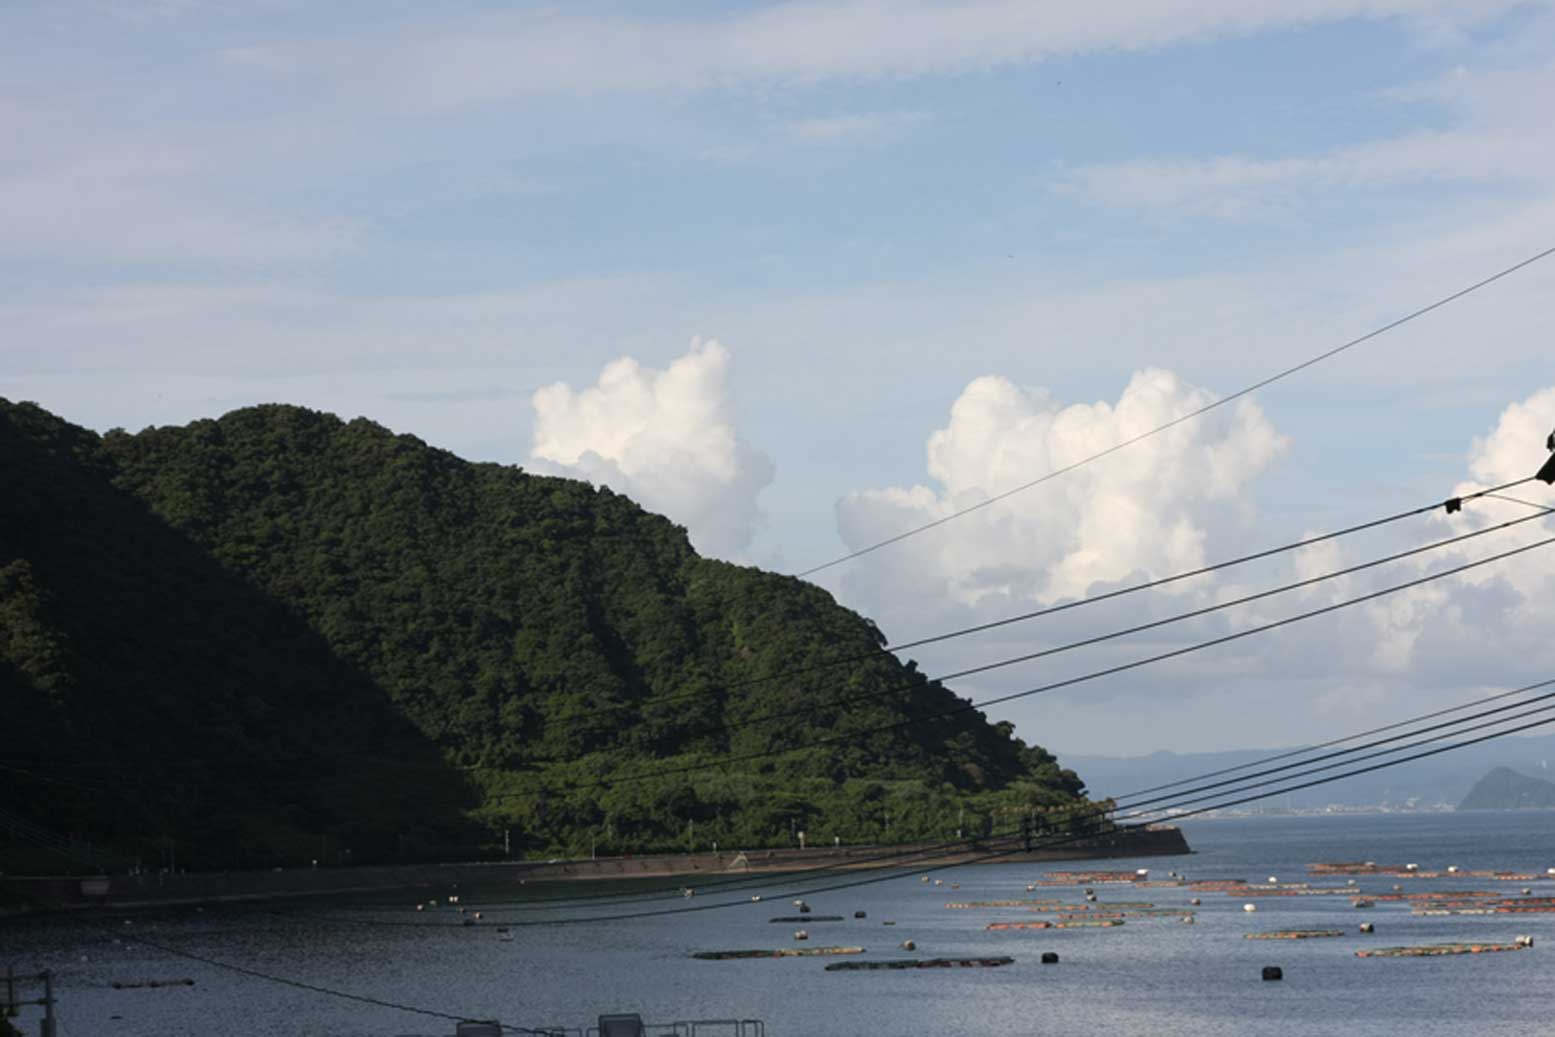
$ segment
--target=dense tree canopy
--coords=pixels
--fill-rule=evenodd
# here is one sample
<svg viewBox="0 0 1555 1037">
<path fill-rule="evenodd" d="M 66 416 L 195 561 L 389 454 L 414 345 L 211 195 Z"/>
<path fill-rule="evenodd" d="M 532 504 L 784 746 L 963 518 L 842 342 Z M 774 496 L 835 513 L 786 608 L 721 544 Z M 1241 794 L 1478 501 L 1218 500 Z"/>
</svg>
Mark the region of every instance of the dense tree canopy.
<svg viewBox="0 0 1555 1037">
<path fill-rule="evenodd" d="M 19 721 L 4 738 L 0 760 L 29 772 L 5 807 L 101 839 L 222 840 L 190 854 L 282 857 L 344 851 L 381 858 L 510 833 L 515 852 L 609 852 L 680 846 L 785 844 L 799 827 L 826 841 L 947 836 L 955 827 L 991 826 L 999 814 L 1072 801 L 1082 786 L 1049 755 L 973 712 L 931 722 L 900 723 L 962 704 L 954 694 L 881 650 L 881 632 L 812 584 L 696 556 L 682 529 L 605 488 L 461 459 L 375 425 L 286 406 L 254 407 L 184 427 L 95 436 L 31 406 L 0 403 L 0 694 Z M 823 737 L 896 724 L 888 730 L 824 747 L 785 752 Z M 723 755 L 762 757 L 705 768 Z"/>
</svg>

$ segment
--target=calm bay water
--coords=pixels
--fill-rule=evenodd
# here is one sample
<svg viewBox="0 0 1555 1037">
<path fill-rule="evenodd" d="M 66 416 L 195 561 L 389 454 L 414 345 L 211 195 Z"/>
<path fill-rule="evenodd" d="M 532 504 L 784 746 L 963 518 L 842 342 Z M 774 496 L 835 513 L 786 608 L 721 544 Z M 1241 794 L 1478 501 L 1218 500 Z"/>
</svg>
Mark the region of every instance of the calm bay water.
<svg viewBox="0 0 1555 1037">
<path fill-rule="evenodd" d="M 762 887 L 763 903 L 749 905 L 747 892 L 629 905 L 623 911 L 745 900 L 727 910 L 591 925 L 515 928 L 512 942 L 498 941 L 494 926 L 562 915 L 518 909 L 478 890 L 459 890 L 466 907 L 486 911 L 482 927 L 460 928 L 449 908 L 417 915 L 410 895 L 259 909 L 251 907 L 143 915 L 117 930 L 205 956 L 327 987 L 471 1017 L 497 1017 L 512 1025 L 585 1025 L 603 1011 L 638 1011 L 650 1020 L 745 1017 L 765 1019 L 771 1037 L 819 1034 L 1346 1034 L 1555 1033 L 1554 915 L 1417 917 L 1396 903 L 1358 912 L 1345 897 L 1260 898 L 1255 915 L 1242 912 L 1244 899 L 1204 892 L 1194 926 L 1172 918 L 1130 920 L 1119 929 L 985 932 L 987 921 L 1038 917 L 1018 909 L 946 910 L 946 901 L 1057 895 L 1080 902 L 1078 889 L 1023 891 L 1047 867 L 985 864 L 938 872 L 945 886 L 924 885 L 911 871 L 892 881 L 835 893 L 806 893 L 803 882 Z M 172 1035 L 451 1035 L 453 1023 L 325 997 L 177 958 L 73 920 L 0 921 L 0 965 L 56 970 L 66 1036 L 165 1037 Z M 1538 871 L 1555 866 L 1555 812 L 1243 819 L 1186 823 L 1195 856 L 1050 865 L 1068 870 L 1149 867 L 1156 878 L 1177 869 L 1191 878 L 1304 881 L 1308 861 L 1347 860 Z M 868 949 L 859 957 L 710 962 L 689 959 L 695 950 L 793 946 L 794 925 L 769 923 L 803 893 L 817 914 L 843 914 L 845 922 L 808 924 L 809 946 L 858 945 Z M 921 956 L 1013 956 L 1017 963 L 1002 968 L 865 973 L 824 973 L 827 961 L 908 957 L 895 946 L 910 937 Z M 1430 959 L 1356 959 L 1357 947 L 1469 940 L 1509 941 L 1519 933 L 1536 937 L 1533 951 Z M 1361 891 L 1493 888 L 1515 895 L 1523 885 L 1468 879 L 1408 880 L 1360 878 Z M 1101 887 L 1098 898 L 1186 907 L 1191 890 Z M 1244 932 L 1277 928 L 1343 928 L 1346 937 L 1303 941 L 1248 941 Z M 114 991 L 112 981 L 185 978 L 195 987 Z M 1266 963 L 1284 967 L 1283 983 L 1260 981 Z M 1555 897 L 1555 881 L 1537 881 L 1535 894 Z M 359 926 L 340 916 L 409 924 Z M 1061 965 L 1039 965 L 1044 950 L 1058 951 Z M 1360 921 L 1373 921 L 1377 935 L 1356 935 Z M 35 1014 L 20 1020 L 36 1033 Z M 593 884 L 567 890 L 597 894 Z"/>
</svg>

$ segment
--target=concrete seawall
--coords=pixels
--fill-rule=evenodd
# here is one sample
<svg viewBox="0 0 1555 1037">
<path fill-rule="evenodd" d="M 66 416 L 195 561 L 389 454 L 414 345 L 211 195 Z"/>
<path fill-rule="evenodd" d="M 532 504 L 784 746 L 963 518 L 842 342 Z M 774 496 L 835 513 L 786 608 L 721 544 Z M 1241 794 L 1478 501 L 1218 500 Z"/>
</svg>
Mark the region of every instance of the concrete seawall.
<svg viewBox="0 0 1555 1037">
<path fill-rule="evenodd" d="M 905 869 L 976 863 L 993 855 L 993 862 L 1038 862 L 1174 855 L 1192 853 L 1178 827 L 1128 826 L 1107 834 L 1063 845 L 1024 851 L 1013 839 L 995 839 L 972 843 L 949 855 L 942 844 L 832 847 L 651 855 L 547 862 L 513 861 L 242 872 L 97 877 L 0 877 L 0 886 L 40 909 L 120 909 L 365 893 L 409 889 L 446 889 L 456 884 L 491 885 L 684 877 L 694 886 L 694 878 L 735 874 L 792 873 L 824 869 L 869 869 L 888 864 Z"/>
</svg>

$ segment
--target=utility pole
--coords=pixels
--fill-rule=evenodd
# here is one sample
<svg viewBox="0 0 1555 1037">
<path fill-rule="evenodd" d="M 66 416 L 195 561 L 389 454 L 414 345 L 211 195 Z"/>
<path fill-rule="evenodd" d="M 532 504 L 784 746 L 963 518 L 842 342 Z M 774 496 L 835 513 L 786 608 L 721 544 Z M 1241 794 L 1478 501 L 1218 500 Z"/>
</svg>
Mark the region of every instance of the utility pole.
<svg viewBox="0 0 1555 1037">
<path fill-rule="evenodd" d="M 54 1013 L 54 1007 L 55 1003 L 52 991 L 52 972 L 47 970 L 42 973 L 42 978 L 44 985 L 44 996 L 43 1001 L 45 1016 L 41 1026 L 41 1037 L 57 1037 L 56 1021 Z"/>
</svg>

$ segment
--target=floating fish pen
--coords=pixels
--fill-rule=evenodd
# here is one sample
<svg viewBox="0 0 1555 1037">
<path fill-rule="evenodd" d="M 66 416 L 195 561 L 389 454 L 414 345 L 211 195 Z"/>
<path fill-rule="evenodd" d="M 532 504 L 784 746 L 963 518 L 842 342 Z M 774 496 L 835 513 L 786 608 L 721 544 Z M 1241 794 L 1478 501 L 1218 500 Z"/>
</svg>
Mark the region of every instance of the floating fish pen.
<svg viewBox="0 0 1555 1037">
<path fill-rule="evenodd" d="M 826 965 L 825 971 L 861 971 L 997 967 L 1015 963 L 1011 957 L 986 957 L 958 959 L 943 958 L 929 959 L 905 959 L 882 961 L 839 962 Z"/>
<path fill-rule="evenodd" d="M 841 916 L 797 915 L 773 917 L 768 921 L 772 923 L 791 924 L 800 923 L 805 924 L 823 922 L 838 922 L 846 920 Z"/>
<path fill-rule="evenodd" d="M 1057 914 L 1056 921 L 1068 922 L 1103 919 L 1114 919 L 1125 920 L 1131 918 L 1140 919 L 1176 917 L 1190 918 L 1196 913 L 1191 910 L 1156 909 L 1150 910 L 1108 912 L 1088 914 Z"/>
<path fill-rule="evenodd" d="M 1064 929 L 1095 928 L 1110 928 L 1125 925 L 1124 920 L 1112 918 L 1097 918 L 1095 919 L 1083 919 L 1021 922 L 998 922 L 990 923 L 985 926 L 985 931 Z"/>
<path fill-rule="evenodd" d="M 1217 892 L 1244 889 L 1251 885 L 1245 880 L 1235 879 L 1233 880 L 1198 880 L 1188 883 L 1188 888 L 1196 892 Z"/>
<path fill-rule="evenodd" d="M 1435 891 L 1429 892 L 1366 894 L 1366 898 L 1381 902 L 1418 901 L 1440 902 L 1445 901 L 1493 900 L 1503 898 L 1502 894 L 1494 891 Z"/>
<path fill-rule="evenodd" d="M 1050 881 L 1074 884 L 1135 884 L 1145 877 L 1136 872 L 1120 871 L 1056 871 L 1043 873 L 1045 878 Z"/>
<path fill-rule="evenodd" d="M 1353 888 L 1348 886 L 1332 887 L 1288 887 L 1249 886 L 1225 891 L 1228 896 L 1243 897 L 1288 897 L 1311 896 L 1355 896 Z"/>
<path fill-rule="evenodd" d="M 1357 957 L 1367 958 L 1374 957 L 1427 957 L 1517 951 L 1527 949 L 1527 945 L 1520 943 L 1503 944 L 1493 943 L 1453 943 L 1441 944 L 1359 950 L 1355 952 Z"/>
<path fill-rule="evenodd" d="M 1434 907 L 1416 907 L 1411 913 L 1416 916 L 1429 917 L 1458 916 L 1487 916 L 1499 913 L 1495 909 L 1482 907 L 1444 908 Z"/>
<path fill-rule="evenodd" d="M 1499 904 L 1494 907 L 1495 913 L 1510 914 L 1555 913 L 1555 905 L 1537 904 L 1527 904 L 1513 903 L 1511 904 Z"/>
<path fill-rule="evenodd" d="M 1066 901 L 1047 899 L 1013 899 L 1011 900 L 996 900 L 949 902 L 944 906 L 948 909 L 970 909 L 1020 907 L 1056 907 L 1075 906 Z"/>
<path fill-rule="evenodd" d="M 1146 902 L 1099 902 L 1087 904 L 1075 904 L 1057 905 L 1042 909 L 1032 909 L 1039 913 L 1058 913 L 1069 914 L 1092 913 L 1113 913 L 1121 911 L 1142 912 L 1156 910 L 1165 913 L 1181 913 L 1174 909 L 1158 908 L 1153 904 Z"/>
<path fill-rule="evenodd" d="M 691 957 L 698 960 L 733 960 L 848 955 L 863 954 L 865 949 L 858 947 L 817 947 L 815 948 L 796 948 L 706 951 L 693 953 Z"/>
<path fill-rule="evenodd" d="M 1489 872 L 1467 873 L 1455 869 L 1448 871 L 1426 871 L 1413 864 L 1380 866 L 1372 862 L 1360 863 L 1341 863 L 1316 863 L 1307 865 L 1308 874 L 1329 876 L 1340 875 L 1364 875 L 1421 878 L 1438 878 L 1450 875 L 1456 876 L 1473 874 L 1477 877 L 1488 877 L 1499 874 L 1511 874 Z"/>
<path fill-rule="evenodd" d="M 1458 873 L 1467 877 L 1487 879 L 1495 881 L 1515 881 L 1522 882 L 1542 880 L 1548 876 L 1532 873 L 1523 873 L 1502 871 L 1472 870 Z"/>
<path fill-rule="evenodd" d="M 1244 939 L 1257 940 L 1295 940 L 1325 938 L 1341 937 L 1345 935 L 1344 930 L 1329 930 L 1312 929 L 1308 930 L 1280 930 L 1248 933 L 1244 934 Z"/>
</svg>

